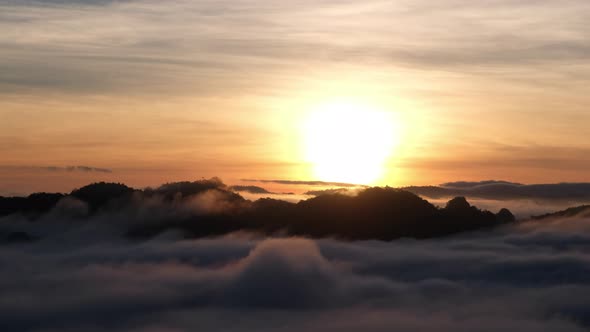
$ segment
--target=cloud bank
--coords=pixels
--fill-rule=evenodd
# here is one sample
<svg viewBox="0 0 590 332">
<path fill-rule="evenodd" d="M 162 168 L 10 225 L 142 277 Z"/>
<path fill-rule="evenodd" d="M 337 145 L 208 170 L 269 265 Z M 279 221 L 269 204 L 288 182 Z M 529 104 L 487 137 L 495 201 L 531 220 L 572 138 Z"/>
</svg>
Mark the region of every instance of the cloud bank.
<svg viewBox="0 0 590 332">
<path fill-rule="evenodd" d="M 590 328 L 590 283 L 587 276 L 590 271 L 590 218 L 583 214 L 512 225 L 496 230 L 436 240 L 403 240 L 391 242 L 364 241 L 346 242 L 328 239 L 314 240 L 303 238 L 262 238 L 245 234 L 198 240 L 182 240 L 176 232 L 170 232 L 148 241 L 130 242 L 106 231 L 107 226 L 79 221 L 59 238 L 46 238 L 32 243 L 4 246 L 0 252 L 0 288 L 3 294 L 0 304 L 0 328 L 5 331 L 192 331 L 196 329 L 211 331 L 299 331 L 307 330 L 338 331 L 382 331 L 391 330 L 414 331 L 584 331 Z"/>
</svg>

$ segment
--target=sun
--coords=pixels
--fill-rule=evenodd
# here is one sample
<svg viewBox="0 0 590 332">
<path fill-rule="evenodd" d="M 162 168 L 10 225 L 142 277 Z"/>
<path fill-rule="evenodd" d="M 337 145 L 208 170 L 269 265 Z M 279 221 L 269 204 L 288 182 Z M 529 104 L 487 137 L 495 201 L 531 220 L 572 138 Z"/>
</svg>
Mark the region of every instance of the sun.
<svg viewBox="0 0 590 332">
<path fill-rule="evenodd" d="M 387 160 L 391 157 L 394 149 L 397 144 L 396 135 L 396 122 L 391 112 L 386 112 L 371 106 L 347 101 L 325 103 L 312 109 L 304 122 L 302 135 L 305 143 L 305 160 L 312 164 L 315 178 L 325 181 L 334 181 L 361 184 L 374 184 L 381 179 L 384 174 Z"/>
</svg>

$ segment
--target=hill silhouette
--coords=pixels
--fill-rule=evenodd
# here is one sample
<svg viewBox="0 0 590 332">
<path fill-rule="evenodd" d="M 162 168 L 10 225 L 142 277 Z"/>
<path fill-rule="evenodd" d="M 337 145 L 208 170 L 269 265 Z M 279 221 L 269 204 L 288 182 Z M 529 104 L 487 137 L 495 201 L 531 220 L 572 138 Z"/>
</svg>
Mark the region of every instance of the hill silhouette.
<svg viewBox="0 0 590 332">
<path fill-rule="evenodd" d="M 504 181 L 493 181 L 470 182 L 453 182 L 442 184 L 438 186 L 411 186 L 402 188 L 419 195 L 431 198 L 441 198 L 459 196 L 464 196 L 474 198 L 501 200 L 522 199 L 553 200 L 563 200 L 567 201 L 578 200 L 586 200 L 590 199 L 590 183 L 566 183 L 544 184 L 523 184 Z"/>
<path fill-rule="evenodd" d="M 0 216 L 3 216 L 18 213 L 28 216 L 37 216 L 47 212 L 53 208 L 64 196 L 63 194 L 53 193 L 36 193 L 25 197 L 4 197 L 0 196 Z"/>
<path fill-rule="evenodd" d="M 87 203 L 92 211 L 96 211 L 107 203 L 114 201 L 122 197 L 128 196 L 135 191 L 131 188 L 119 183 L 109 183 L 101 182 L 99 183 L 95 183 L 75 190 L 70 193 L 71 196 Z"/>
<path fill-rule="evenodd" d="M 369 239 L 390 240 L 402 237 L 429 238 L 486 228 L 513 222 L 515 218 L 509 210 L 503 209 L 497 214 L 471 206 L 464 197 L 454 198 L 442 209 L 408 191 L 386 187 L 374 187 L 361 190 L 355 196 L 338 193 L 325 194 L 295 203 L 266 198 L 252 202 L 234 192 L 217 178 L 189 182 L 169 183 L 154 189 L 137 190 L 120 183 L 95 183 L 75 190 L 68 194 L 36 194 L 21 198 L 0 198 L 0 215 L 21 214 L 33 221 L 41 219 L 46 212 L 62 210 L 55 208 L 61 200 L 77 200 L 88 206 L 87 215 L 107 216 L 111 214 L 126 215 L 135 220 L 129 227 L 127 235 L 135 238 L 149 237 L 171 229 L 181 229 L 187 236 L 194 237 L 214 236 L 239 231 L 314 237 L 332 237 L 353 240 Z"/>
<path fill-rule="evenodd" d="M 540 220 L 559 217 L 572 217 L 580 215 L 590 215 L 590 205 L 580 205 L 582 206 L 573 207 L 560 211 L 555 212 L 532 217 L 531 219 L 536 220 Z"/>
</svg>

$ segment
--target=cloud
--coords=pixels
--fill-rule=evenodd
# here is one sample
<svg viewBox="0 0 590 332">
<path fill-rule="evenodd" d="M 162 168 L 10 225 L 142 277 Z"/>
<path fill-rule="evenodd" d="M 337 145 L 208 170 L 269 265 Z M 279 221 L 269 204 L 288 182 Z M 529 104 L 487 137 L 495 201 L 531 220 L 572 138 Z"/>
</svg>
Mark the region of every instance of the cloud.
<svg viewBox="0 0 590 332">
<path fill-rule="evenodd" d="M 133 0 L 35 0 L 17 1 L 9 0 L 4 2 L 15 4 L 22 4 L 24 3 L 29 5 L 33 4 L 42 5 L 68 5 L 72 6 L 83 5 L 103 5 L 110 4 L 116 2 L 120 2 L 131 1 Z"/>
<path fill-rule="evenodd" d="M 70 166 L 65 168 L 68 171 L 74 171 L 93 172 L 107 173 L 111 173 L 114 172 L 110 169 L 104 168 L 100 168 L 84 166 Z"/>
<path fill-rule="evenodd" d="M 313 181 L 288 180 L 283 180 L 277 179 L 273 180 L 257 179 L 242 179 L 242 181 L 247 182 L 273 183 L 279 184 L 290 185 L 295 185 L 318 186 L 330 186 L 351 187 L 366 187 L 365 185 L 337 182 Z"/>
<path fill-rule="evenodd" d="M 586 200 L 590 200 L 590 183 L 567 183 L 545 184 L 530 184 L 528 185 L 503 181 L 484 181 L 480 182 L 454 182 L 442 184 L 439 186 L 428 186 L 424 187 L 416 186 L 407 187 L 404 189 L 429 197 L 437 198 L 442 197 L 464 196 L 478 198 L 503 200 L 520 199 L 555 200 L 575 201 Z"/>
<path fill-rule="evenodd" d="M 382 68 L 396 67 L 430 71 L 434 69 L 481 77 L 482 72 L 499 79 L 518 79 L 532 85 L 561 83 L 573 86 L 580 82 L 587 82 L 589 77 L 583 65 L 590 55 L 584 36 L 588 36 L 583 13 L 589 8 L 584 1 L 568 1 L 567 5 L 557 5 L 550 1 L 529 1 L 516 4 L 503 1 L 477 2 L 446 0 L 433 5 L 430 1 L 402 1 L 394 5 L 379 1 L 360 3 L 352 1 L 314 1 L 302 0 L 287 4 L 279 1 L 175 1 L 172 5 L 153 1 L 53 0 L 49 1 L 1 1 L 0 27 L 5 32 L 0 40 L 4 50 L 0 65 L 3 75 L 1 82 L 6 91 L 24 91 L 36 89 L 74 93 L 109 92 L 140 93 L 157 92 L 178 93 L 229 93 L 253 89 L 249 79 L 265 82 L 262 77 L 270 76 L 268 83 L 255 85 L 258 91 L 277 89 L 277 83 L 297 74 L 299 67 L 308 65 L 377 63 Z M 549 64 L 553 66 L 553 71 L 537 71 Z M 104 72 L 119 72 L 123 75 L 105 75 Z M 579 70 L 572 70 L 571 64 L 578 65 Z M 522 12 L 532 13 L 523 19 Z M 25 39 L 21 31 L 28 31 Z M 561 17 L 570 17 L 563 23 Z"/>
<path fill-rule="evenodd" d="M 399 1 L 395 3 L 380 1 L 254 1 L 177 1 L 164 3 L 150 0 L 128 1 L 0 1 L 0 73 L 1 108 L 10 113 L 2 130 L 6 136 L 0 142 L 10 159 L 21 160 L 22 149 L 69 155 L 81 153 L 112 158 L 108 145 L 134 154 L 123 168 L 137 169 L 147 149 L 159 155 L 171 153 L 169 146 L 178 146 L 177 130 L 171 122 L 148 114 L 162 114 L 158 108 L 174 109 L 186 119 L 188 113 L 176 105 L 201 105 L 197 118 L 207 118 L 211 110 L 231 111 L 255 105 L 263 117 L 272 112 L 268 98 L 280 97 L 288 105 L 353 94 L 369 102 L 380 100 L 380 107 L 402 113 L 402 124 L 412 136 L 402 140 L 408 151 L 424 151 L 406 170 L 428 168 L 407 178 L 427 178 L 426 174 L 458 172 L 481 167 L 506 175 L 504 168 L 537 170 L 526 176 L 551 177 L 544 171 L 559 172 L 555 178 L 569 179 L 583 175 L 589 164 L 582 134 L 587 119 L 585 89 L 589 81 L 586 13 L 589 4 L 582 0 L 560 4 L 545 0 L 520 2 L 496 1 Z M 501 132 L 527 148 L 534 141 L 541 147 L 553 144 L 563 152 L 559 156 L 536 150 L 528 154 L 513 153 L 509 156 L 492 153 L 471 158 L 455 151 L 475 151 L 454 145 L 448 155 L 464 155 L 460 160 L 434 160 L 440 143 L 451 143 L 447 132 L 459 133 L 458 142 L 473 142 L 485 136 L 503 140 Z M 53 132 L 41 135 L 35 124 L 36 105 L 51 101 L 52 107 L 42 107 L 48 119 L 71 118 L 76 125 L 67 129 L 85 142 L 99 136 L 104 145 L 72 148 L 69 140 Z M 118 116 L 117 105 L 132 103 L 148 112 L 134 124 L 118 123 L 104 136 L 100 121 Z M 515 125 L 533 114 L 543 114 L 544 120 L 535 123 L 535 129 L 523 130 Z M 136 125 L 151 131 L 165 133 L 158 140 L 128 133 Z M 483 131 L 467 114 L 477 108 L 489 127 Z M 217 146 L 209 139 L 198 139 L 194 148 L 206 154 L 207 146 Z M 204 163 L 196 152 L 191 162 L 209 170 L 220 166 Z M 187 162 L 177 150 L 172 158 L 188 169 Z M 285 119 L 297 114 L 299 107 L 288 108 Z M 443 122 L 435 114 L 448 114 L 441 110 L 453 110 Z M 86 112 L 70 112 L 83 102 Z M 161 179 L 173 170 L 153 172 Z M 534 132 L 554 133 L 541 140 Z M 238 146 L 244 143 L 222 141 L 225 145 Z M 261 153 L 273 156 L 274 146 Z M 580 149 L 573 155 L 564 146 Z M 160 99 L 162 103 L 151 103 L 148 98 Z M 2 144 L 16 140 L 25 144 Z M 440 106 L 419 107 L 415 103 Z M 204 131 L 191 129 L 193 136 Z M 166 167 L 162 161 L 152 167 Z"/>
<path fill-rule="evenodd" d="M 250 194 L 254 195 L 254 197 L 260 197 L 260 195 L 264 196 L 265 195 L 284 196 L 288 198 L 291 198 L 288 196 L 295 196 L 295 194 L 291 192 L 275 192 L 269 191 L 266 189 L 262 187 L 257 186 L 241 185 L 233 185 L 235 186 L 230 186 L 229 189 L 238 192 Z"/>
<path fill-rule="evenodd" d="M 465 196 L 474 204 L 483 209 L 496 210 L 502 207 L 508 208 L 521 219 L 565 209 L 569 207 L 582 205 L 590 203 L 590 183 L 566 183 L 544 184 L 523 184 L 496 180 L 474 182 L 462 181 L 445 183 L 438 186 L 415 186 L 402 188 L 426 198 L 439 206 L 443 206 L 450 197 Z"/>
<path fill-rule="evenodd" d="M 511 182 L 506 181 L 486 180 L 488 181 L 479 181 L 475 182 L 471 181 L 464 181 L 450 182 L 439 185 L 442 187 L 451 188 L 468 189 L 477 187 L 481 186 L 494 185 L 503 185 L 520 186 L 523 184 Z"/>
<path fill-rule="evenodd" d="M 112 234 L 100 238 L 95 235 L 101 229 L 84 230 L 88 223 L 76 223 L 77 230 L 58 240 L 47 238 L 35 242 L 3 248 L 0 252 L 0 288 L 5 290 L 0 301 L 0 327 L 4 330 L 52 331 L 182 331 L 200 329 L 211 331 L 299 331 L 303 330 L 376 331 L 394 330 L 413 331 L 494 331 L 504 330 L 535 331 L 583 331 L 589 329 L 590 283 L 586 277 L 590 271 L 588 252 L 590 219 L 582 214 L 511 225 L 500 229 L 436 240 L 366 241 L 348 242 L 331 239 L 315 240 L 303 238 L 264 238 L 236 234 L 225 237 L 191 240 L 166 235 L 147 241 L 125 241 Z"/>
<path fill-rule="evenodd" d="M 304 195 L 315 196 L 327 195 L 342 194 L 353 194 L 354 192 L 349 189 L 345 188 L 331 188 L 333 189 L 317 190 L 311 190 L 304 193 Z"/>
<path fill-rule="evenodd" d="M 113 173 L 112 169 L 96 167 L 84 166 L 22 166 L 18 166 L 0 165 L 0 169 L 3 169 L 13 171 L 27 171 L 50 172 L 84 172 L 91 173 L 89 172 L 100 173 Z"/>
<path fill-rule="evenodd" d="M 258 186 L 249 186 L 235 185 L 230 187 L 230 189 L 239 192 L 245 192 L 253 194 L 275 194 L 263 188 Z"/>
</svg>

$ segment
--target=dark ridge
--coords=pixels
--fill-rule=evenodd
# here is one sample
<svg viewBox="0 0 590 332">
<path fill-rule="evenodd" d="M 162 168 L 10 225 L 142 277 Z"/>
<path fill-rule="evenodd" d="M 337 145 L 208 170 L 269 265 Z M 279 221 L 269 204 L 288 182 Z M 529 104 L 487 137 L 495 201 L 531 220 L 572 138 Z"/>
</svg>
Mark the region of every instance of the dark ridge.
<svg viewBox="0 0 590 332">
<path fill-rule="evenodd" d="M 474 182 L 466 181 L 460 181 L 444 183 L 440 185 L 440 187 L 455 188 L 471 188 L 479 186 L 492 185 L 500 184 L 501 185 L 506 185 L 521 186 L 524 184 L 512 182 L 497 180 L 486 180 L 484 181 L 478 181 Z"/>
<path fill-rule="evenodd" d="M 459 196 L 463 196 L 490 199 L 509 199 L 530 198 L 534 198 L 534 195 L 546 195 L 542 198 L 547 198 L 547 193 L 537 190 L 537 188 L 531 188 L 518 185 L 503 183 L 495 183 L 491 184 L 483 185 L 472 187 L 448 187 L 426 186 L 414 186 L 403 188 L 418 195 L 433 198 L 441 198 Z"/>
<path fill-rule="evenodd" d="M 532 216 L 531 219 L 538 220 L 557 217 L 571 217 L 583 214 L 590 214 L 590 205 L 583 205 L 581 206 L 568 208 L 568 209 L 551 213 L 549 213 L 537 216 Z"/>
<path fill-rule="evenodd" d="M 544 184 L 532 184 L 528 185 L 503 181 L 484 181 L 480 182 L 457 182 L 444 184 L 440 186 L 411 186 L 402 188 L 419 195 L 431 198 L 440 198 L 461 196 L 476 198 L 500 200 L 517 199 L 528 199 L 578 201 L 590 199 L 590 183 L 566 183 Z"/>
<path fill-rule="evenodd" d="M 264 188 L 257 186 L 251 186 L 235 185 L 230 187 L 229 188 L 229 189 L 234 191 L 241 192 L 247 192 L 253 194 L 274 194 Z"/>
<path fill-rule="evenodd" d="M 450 189 L 434 186 L 407 186 L 400 189 L 406 190 L 413 193 L 417 195 L 423 196 L 436 199 L 441 198 L 450 197 L 455 196 L 452 194 L 457 192 Z"/>
<path fill-rule="evenodd" d="M 498 222 L 503 223 L 508 223 L 515 222 L 516 220 L 515 216 L 513 215 L 511 211 L 505 208 L 502 208 L 496 215 Z"/>
<path fill-rule="evenodd" d="M 154 190 L 150 189 L 146 190 L 147 193 L 163 195 L 167 198 L 186 197 L 202 193 L 212 189 L 227 189 L 225 185 L 219 178 L 215 177 L 210 179 L 204 179 L 192 182 L 186 181 L 181 182 L 169 183 L 163 185 Z"/>
<path fill-rule="evenodd" d="M 0 197 L 0 216 L 4 216 L 13 214 L 20 213 L 28 217 L 34 218 L 51 210 L 64 195 L 57 193 L 37 193 L 29 195 L 28 197 Z"/>
<path fill-rule="evenodd" d="M 99 183 L 94 183 L 75 190 L 70 193 L 71 196 L 87 203 L 91 211 L 96 211 L 110 202 L 120 198 L 128 196 L 136 190 L 120 183 L 109 183 L 101 182 Z"/>
<path fill-rule="evenodd" d="M 248 231 L 270 235 L 278 233 L 295 236 L 332 237 L 353 240 L 375 239 L 390 240 L 403 237 L 420 238 L 438 237 L 461 232 L 481 229 L 514 222 L 514 217 L 510 211 L 503 209 L 497 214 L 474 207 L 463 197 L 457 197 L 449 201 L 444 208 L 438 208 L 424 199 L 409 191 L 387 187 L 376 187 L 360 190 L 356 196 L 333 193 L 328 193 L 295 203 L 266 198 L 251 202 L 233 191 L 217 178 L 189 182 L 169 183 L 155 189 L 137 190 L 118 183 L 95 183 L 73 191 L 69 196 L 89 204 L 89 215 L 114 213 L 134 218 L 128 229 L 127 236 L 134 238 L 150 237 L 171 229 L 179 229 L 190 237 L 216 236 L 238 231 Z M 38 194 L 23 198 L 4 198 L 0 200 L 3 211 L 14 211 L 25 214 L 35 211 L 50 211 L 64 195 L 60 194 Z M 145 217 L 137 217 L 145 214 L 146 204 L 156 201 L 160 203 L 148 207 L 151 212 Z M 54 209 L 52 214 L 60 214 L 61 209 Z M 205 207 L 198 204 L 211 205 Z"/>
</svg>

